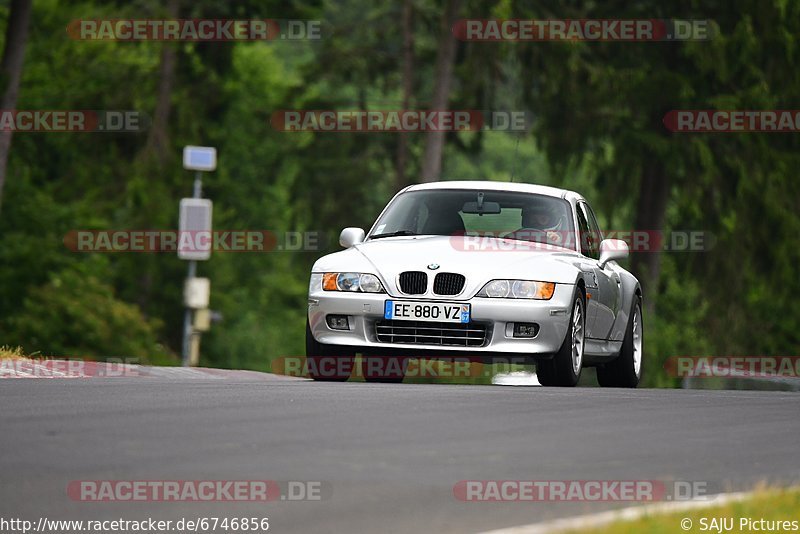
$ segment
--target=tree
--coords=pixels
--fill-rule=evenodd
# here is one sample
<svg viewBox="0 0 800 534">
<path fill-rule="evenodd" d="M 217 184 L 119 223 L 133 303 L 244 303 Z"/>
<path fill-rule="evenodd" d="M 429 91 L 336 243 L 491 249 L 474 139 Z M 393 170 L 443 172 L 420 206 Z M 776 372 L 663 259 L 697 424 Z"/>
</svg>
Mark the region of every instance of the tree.
<svg viewBox="0 0 800 534">
<path fill-rule="evenodd" d="M 0 66 L 0 75 L 2 79 L 3 94 L 0 109 L 5 112 L 15 110 L 16 108 L 23 67 L 32 4 L 32 0 L 11 0 L 4 50 Z M 6 178 L 8 159 L 12 135 L 12 130 L 0 130 L 0 207 L 2 203 L 2 194 Z"/>
<path fill-rule="evenodd" d="M 461 0 L 447 0 L 445 9 L 441 21 L 438 49 L 434 71 L 434 90 L 431 102 L 431 109 L 437 111 L 447 111 L 449 108 L 451 88 L 453 83 L 453 73 L 457 47 L 457 41 L 451 30 L 452 25 L 460 10 Z M 426 182 L 436 181 L 440 177 L 442 165 L 442 156 L 446 133 L 442 131 L 435 131 L 427 134 L 422 166 L 421 181 Z"/>
<path fill-rule="evenodd" d="M 169 142 L 168 126 L 172 108 L 172 102 L 173 90 L 175 83 L 177 56 L 174 43 L 164 43 L 161 53 L 159 72 L 158 94 L 153 122 L 149 133 L 146 147 L 147 151 L 153 153 L 158 161 L 163 163 L 172 148 Z M 179 19 L 180 0 L 169 0 L 167 7 L 167 15 L 169 19 Z"/>
<path fill-rule="evenodd" d="M 403 0 L 402 23 L 403 46 L 402 67 L 402 110 L 408 110 L 410 106 L 414 84 L 414 42 L 412 26 L 413 22 L 413 0 Z M 398 134 L 397 159 L 396 163 L 397 167 L 396 189 L 400 190 L 407 185 L 408 143 L 408 133 L 402 132 Z"/>
</svg>

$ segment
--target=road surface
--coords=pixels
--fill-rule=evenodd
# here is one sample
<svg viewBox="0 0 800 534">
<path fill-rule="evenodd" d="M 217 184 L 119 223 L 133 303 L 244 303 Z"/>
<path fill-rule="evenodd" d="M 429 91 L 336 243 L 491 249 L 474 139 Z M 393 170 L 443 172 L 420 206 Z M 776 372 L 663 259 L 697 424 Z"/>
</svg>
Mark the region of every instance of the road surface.
<svg viewBox="0 0 800 534">
<path fill-rule="evenodd" d="M 711 492 L 746 489 L 761 481 L 793 483 L 800 479 L 797 457 L 800 432 L 800 396 L 794 393 L 672 390 L 556 389 L 505 386 L 330 384 L 243 373 L 227 377 L 167 376 L 158 378 L 8 379 L 0 381 L 0 518 L 109 520 L 177 519 L 205 517 L 269 517 L 270 532 L 474 532 L 582 514 L 622 505 L 618 503 L 463 502 L 454 497 L 453 486 L 461 480 L 617 480 L 704 481 Z M 322 483 L 323 500 L 296 502 L 84 502 L 70 498 L 66 490 L 71 480 L 244 480 L 313 481 Z"/>
</svg>

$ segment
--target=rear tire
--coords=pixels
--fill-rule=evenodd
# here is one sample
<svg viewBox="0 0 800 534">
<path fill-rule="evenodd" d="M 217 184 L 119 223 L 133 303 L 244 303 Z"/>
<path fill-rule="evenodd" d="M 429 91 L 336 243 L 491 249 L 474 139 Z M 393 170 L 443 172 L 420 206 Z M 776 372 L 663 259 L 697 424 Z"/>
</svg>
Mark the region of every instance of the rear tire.
<svg viewBox="0 0 800 534">
<path fill-rule="evenodd" d="M 634 300 L 621 350 L 619 356 L 611 362 L 597 368 L 597 374 L 598 382 L 601 386 L 606 387 L 634 388 L 638 386 L 641 378 L 642 367 L 643 331 L 641 298 L 637 295 Z"/>
<path fill-rule="evenodd" d="M 548 360 L 539 360 L 536 365 L 537 371 L 537 378 L 540 384 L 544 386 L 573 387 L 577 384 L 582 370 L 585 342 L 585 331 L 586 310 L 584 294 L 579 288 L 573 300 L 572 311 L 567 332 L 563 343 L 558 353 Z"/>
<path fill-rule="evenodd" d="M 306 335 L 306 360 L 309 378 L 317 381 L 344 382 L 350 377 L 354 365 L 355 351 L 345 347 L 320 343 L 314 338 L 307 320 Z"/>
</svg>

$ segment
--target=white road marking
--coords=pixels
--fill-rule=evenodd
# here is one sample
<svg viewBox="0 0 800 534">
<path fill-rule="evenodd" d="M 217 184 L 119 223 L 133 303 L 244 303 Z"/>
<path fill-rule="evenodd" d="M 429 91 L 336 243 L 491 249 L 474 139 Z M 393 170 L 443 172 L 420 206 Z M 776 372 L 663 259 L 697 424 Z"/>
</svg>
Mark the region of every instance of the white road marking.
<svg viewBox="0 0 800 534">
<path fill-rule="evenodd" d="M 518 386 L 538 386 L 542 385 L 538 381 L 534 373 L 523 371 L 513 371 L 515 372 L 503 373 L 497 373 L 492 378 L 492 384 L 495 385 Z"/>
</svg>

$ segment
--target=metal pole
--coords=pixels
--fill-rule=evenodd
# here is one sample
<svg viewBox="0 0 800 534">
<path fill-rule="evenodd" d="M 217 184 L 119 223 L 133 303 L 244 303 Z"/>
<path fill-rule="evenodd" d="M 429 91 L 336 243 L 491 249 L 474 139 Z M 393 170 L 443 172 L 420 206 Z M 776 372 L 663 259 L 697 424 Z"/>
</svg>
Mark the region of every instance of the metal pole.
<svg viewBox="0 0 800 534">
<path fill-rule="evenodd" d="M 190 367 L 191 342 L 192 330 L 192 311 L 188 306 L 185 310 L 184 319 L 182 350 L 182 367 Z M 195 177 L 193 191 L 193 198 L 197 199 L 201 198 L 202 192 L 202 173 L 197 171 Z M 187 281 L 196 277 L 197 267 L 197 262 L 191 259 L 188 263 Z"/>
<path fill-rule="evenodd" d="M 193 198 L 199 199 L 202 195 L 202 175 L 201 171 L 196 171 L 195 179 L 194 181 Z"/>
</svg>

